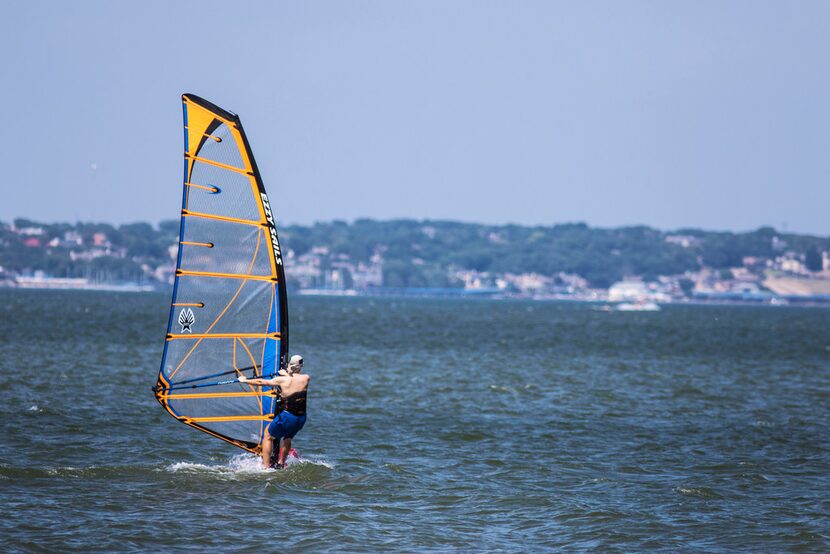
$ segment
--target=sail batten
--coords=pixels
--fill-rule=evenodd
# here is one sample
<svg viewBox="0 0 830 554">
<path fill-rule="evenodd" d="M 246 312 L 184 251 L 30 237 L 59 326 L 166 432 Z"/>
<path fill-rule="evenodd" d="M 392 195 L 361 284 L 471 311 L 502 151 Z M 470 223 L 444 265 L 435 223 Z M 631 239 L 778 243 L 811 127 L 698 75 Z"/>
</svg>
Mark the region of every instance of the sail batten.
<svg viewBox="0 0 830 554">
<path fill-rule="evenodd" d="M 210 214 L 186 211 L 182 211 L 182 217 L 192 217 L 212 219 L 247 225 L 258 226 L 256 227 L 267 226 L 267 223 L 263 221 L 258 221 L 235 218 L 225 217 L 214 214 Z"/>
<path fill-rule="evenodd" d="M 186 339 L 220 338 L 226 339 L 229 338 L 268 338 L 279 339 L 280 337 L 279 333 L 215 333 L 189 334 L 171 334 L 167 335 L 167 340 Z"/>
<path fill-rule="evenodd" d="M 282 259 L 272 209 L 239 117 L 195 95 L 186 94 L 182 96 L 184 128 L 184 164 L 180 231 L 174 285 L 163 355 L 155 390 L 156 399 L 175 419 L 246 450 L 258 452 L 265 422 L 273 417 L 277 393 L 271 387 L 255 392 L 235 380 L 239 376 L 271 378 L 287 362 L 288 342 L 287 300 Z M 202 387 L 210 387 L 211 393 L 193 391 Z"/>
<path fill-rule="evenodd" d="M 186 270 L 178 270 L 176 275 L 207 277 L 213 277 L 225 279 L 233 279 L 254 280 L 274 282 L 278 282 L 278 277 L 271 275 L 259 275 L 209 272 Z"/>
</svg>

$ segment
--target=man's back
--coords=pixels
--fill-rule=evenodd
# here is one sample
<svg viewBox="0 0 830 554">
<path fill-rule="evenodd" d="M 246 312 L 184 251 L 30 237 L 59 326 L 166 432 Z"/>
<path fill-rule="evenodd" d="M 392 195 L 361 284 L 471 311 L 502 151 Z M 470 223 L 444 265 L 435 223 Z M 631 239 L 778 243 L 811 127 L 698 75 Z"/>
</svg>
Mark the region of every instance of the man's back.
<svg viewBox="0 0 830 554">
<path fill-rule="evenodd" d="M 280 387 L 282 396 L 287 397 L 298 392 L 306 391 L 309 383 L 309 376 L 305 374 L 296 374 L 289 376 L 282 376 L 277 378 L 277 381 Z"/>
</svg>

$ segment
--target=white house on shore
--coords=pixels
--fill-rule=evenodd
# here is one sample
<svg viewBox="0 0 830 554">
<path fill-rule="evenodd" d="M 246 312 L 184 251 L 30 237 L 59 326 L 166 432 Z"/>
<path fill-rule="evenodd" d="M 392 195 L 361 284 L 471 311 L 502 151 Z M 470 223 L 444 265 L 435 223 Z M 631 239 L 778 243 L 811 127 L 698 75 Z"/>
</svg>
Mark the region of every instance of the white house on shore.
<svg viewBox="0 0 830 554">
<path fill-rule="evenodd" d="M 631 280 L 616 282 L 608 290 L 608 301 L 613 302 L 639 302 L 643 301 L 662 302 L 666 302 L 670 301 L 670 297 L 666 293 L 659 291 L 650 289 L 646 284 L 641 281 Z"/>
</svg>

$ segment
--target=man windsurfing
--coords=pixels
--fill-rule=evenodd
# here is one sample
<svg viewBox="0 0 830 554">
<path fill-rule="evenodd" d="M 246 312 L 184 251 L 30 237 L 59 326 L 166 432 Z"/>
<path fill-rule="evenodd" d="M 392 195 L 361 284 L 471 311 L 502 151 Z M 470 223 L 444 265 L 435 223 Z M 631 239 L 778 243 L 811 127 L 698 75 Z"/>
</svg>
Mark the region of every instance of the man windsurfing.
<svg viewBox="0 0 830 554">
<path fill-rule="evenodd" d="M 290 360 L 286 369 L 279 370 L 278 375 L 270 379 L 255 378 L 251 380 L 243 376 L 238 377 L 239 382 L 255 386 L 280 387 L 280 400 L 274 420 L 267 427 L 262 440 L 262 464 L 266 469 L 271 467 L 271 457 L 275 440 L 279 449 L 276 464 L 276 468 L 282 468 L 291 449 L 291 440 L 302 428 L 306 420 L 306 398 L 309 381 L 309 376 L 301 373 L 303 366 L 303 358 L 298 355 L 293 355 Z"/>
</svg>

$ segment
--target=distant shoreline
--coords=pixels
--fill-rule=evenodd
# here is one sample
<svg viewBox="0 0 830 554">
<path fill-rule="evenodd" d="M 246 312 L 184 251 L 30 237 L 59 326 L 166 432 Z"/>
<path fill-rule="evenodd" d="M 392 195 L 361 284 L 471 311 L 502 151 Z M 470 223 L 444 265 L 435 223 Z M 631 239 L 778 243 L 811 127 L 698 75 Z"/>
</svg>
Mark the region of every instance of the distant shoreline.
<svg viewBox="0 0 830 554">
<path fill-rule="evenodd" d="M 544 294 L 538 295 L 508 294 L 498 291 L 472 291 L 465 289 L 451 289 L 441 290 L 413 288 L 381 288 L 372 290 L 302 289 L 292 291 L 290 295 L 321 298 L 328 297 L 411 299 L 465 299 L 502 300 L 520 300 L 538 302 L 560 302 L 592 304 L 612 308 L 612 311 L 629 311 L 613 309 L 618 306 L 625 305 L 626 301 L 610 300 L 604 295 L 562 295 Z M 790 297 L 775 296 L 738 298 L 726 296 L 722 297 L 673 299 L 655 302 L 659 306 L 736 306 L 779 307 L 809 307 L 830 308 L 830 297 L 807 297 L 794 295 Z M 173 287 L 131 283 L 78 283 L 79 279 L 59 279 L 55 282 L 28 282 L 23 285 L 0 281 L 0 291 L 74 291 L 97 292 L 151 293 L 171 294 Z M 635 310 L 630 311 L 653 311 L 652 310 Z"/>
<path fill-rule="evenodd" d="M 777 305 L 792 303 L 823 305 L 830 302 L 830 238 L 793 235 L 766 228 L 746 233 L 719 233 L 693 229 L 665 232 L 643 226 L 608 229 L 592 228 L 584 224 L 565 224 L 543 227 L 491 226 L 445 221 L 386 220 L 358 220 L 351 224 L 342 222 L 320 223 L 310 226 L 285 226 L 280 230 L 285 260 L 285 278 L 291 294 L 341 296 L 480 297 L 543 299 L 589 302 L 766 304 Z M 155 227 L 144 222 L 113 227 L 107 224 L 50 224 L 16 218 L 11 224 L 0 223 L 0 285 L 27 288 L 122 291 L 165 290 L 174 283 L 180 248 L 177 240 L 180 223 L 171 219 Z"/>
</svg>

